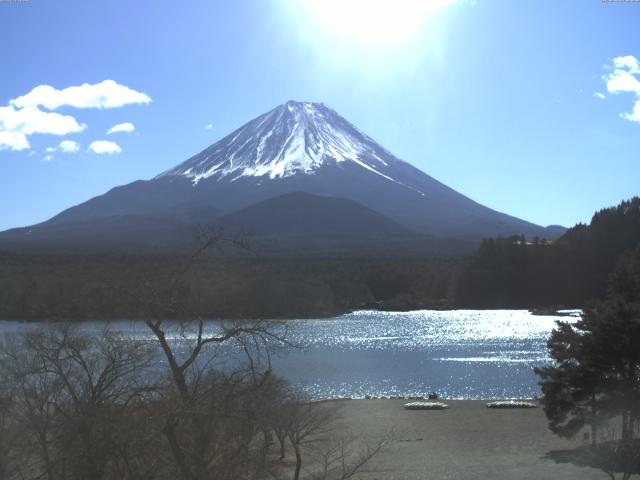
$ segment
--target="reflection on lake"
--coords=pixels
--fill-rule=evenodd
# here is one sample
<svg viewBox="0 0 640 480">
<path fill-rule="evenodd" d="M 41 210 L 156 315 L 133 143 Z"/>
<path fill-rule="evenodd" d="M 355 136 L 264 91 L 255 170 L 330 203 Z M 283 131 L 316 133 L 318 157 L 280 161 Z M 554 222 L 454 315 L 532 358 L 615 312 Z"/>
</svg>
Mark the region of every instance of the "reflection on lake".
<svg viewBox="0 0 640 480">
<path fill-rule="evenodd" d="M 423 395 L 434 390 L 443 398 L 482 399 L 493 398 L 529 398 L 540 394 L 532 368 L 549 362 L 546 350 L 546 341 L 557 320 L 575 321 L 576 317 L 536 316 L 521 310 L 459 311 L 397 312 L 361 311 L 327 319 L 290 320 L 291 341 L 305 345 L 304 350 L 294 350 L 273 359 L 275 373 L 284 376 L 316 398 L 338 397 L 395 396 Z M 111 329 L 134 337 L 147 336 L 148 332 L 142 323 L 111 321 Z M 2 322 L 0 331 L 5 332 L 34 328 L 38 325 Z M 104 322 L 84 322 L 81 329 L 98 334 L 104 327 Z M 211 320 L 207 326 L 215 330 L 220 323 Z"/>
</svg>

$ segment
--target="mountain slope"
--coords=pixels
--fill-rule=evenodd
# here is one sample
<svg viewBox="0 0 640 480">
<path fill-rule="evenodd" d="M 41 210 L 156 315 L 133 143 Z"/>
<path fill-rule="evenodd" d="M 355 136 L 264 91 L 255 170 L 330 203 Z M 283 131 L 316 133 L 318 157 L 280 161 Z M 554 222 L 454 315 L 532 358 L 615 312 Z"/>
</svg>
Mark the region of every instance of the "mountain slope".
<svg viewBox="0 0 640 480">
<path fill-rule="evenodd" d="M 351 236 L 355 237 L 370 236 L 382 239 L 391 236 L 407 236 L 412 235 L 407 229 L 378 213 L 353 201 L 334 197 L 325 197 L 299 192 L 292 192 L 251 205 L 216 220 L 215 224 L 228 231 L 238 231 L 257 236 Z"/>
<path fill-rule="evenodd" d="M 487 236 L 518 234 L 545 237 L 549 232 L 542 227 L 487 208 L 446 186 L 404 161 L 398 159 L 327 106 L 317 103 L 287 102 L 251 121 L 188 160 L 148 181 L 138 181 L 119 187 L 63 212 L 42 224 L 0 235 L 0 240 L 9 238 L 19 244 L 27 232 L 45 231 L 55 224 L 63 231 L 66 225 L 93 224 L 107 218 L 136 216 L 173 221 L 177 218 L 185 225 L 210 224 L 218 215 L 229 214 L 257 203 L 292 192 L 303 192 L 314 195 L 352 200 L 415 233 L 440 238 L 460 237 L 477 240 Z M 156 232 L 146 231 L 143 224 L 135 236 L 158 240 Z M 304 223 L 298 222 L 298 234 L 304 235 Z M 42 245 L 46 245 L 46 235 L 42 235 Z"/>
</svg>

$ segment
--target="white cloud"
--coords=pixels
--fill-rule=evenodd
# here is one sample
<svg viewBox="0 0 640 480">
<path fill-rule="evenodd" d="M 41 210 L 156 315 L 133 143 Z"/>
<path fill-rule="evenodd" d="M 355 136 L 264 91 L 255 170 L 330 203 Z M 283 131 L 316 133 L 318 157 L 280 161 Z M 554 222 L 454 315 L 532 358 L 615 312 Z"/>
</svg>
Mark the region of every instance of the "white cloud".
<svg viewBox="0 0 640 480">
<path fill-rule="evenodd" d="M 613 73 L 608 76 L 607 81 L 607 88 L 610 93 L 624 93 L 622 92 L 636 93 L 640 92 L 640 81 L 633 75 L 627 71 L 615 69 Z"/>
<path fill-rule="evenodd" d="M 207 124 L 203 127 L 207 130 L 212 130 L 213 128 L 213 124 L 209 123 L 210 124 Z"/>
<path fill-rule="evenodd" d="M 12 106 L 0 107 L 0 149 L 24 150 L 30 148 L 28 136 L 35 133 L 43 134 L 62 135 L 79 132 L 85 129 L 86 125 L 78 123 L 74 117 L 50 112 L 44 112 L 36 107 L 31 107 L 16 109 Z"/>
<path fill-rule="evenodd" d="M 89 151 L 92 151 L 97 154 L 110 154 L 121 153 L 122 150 L 118 144 L 111 141 L 99 140 L 91 143 L 88 148 Z"/>
<path fill-rule="evenodd" d="M 632 112 L 623 114 L 622 113 L 621 117 L 627 120 L 636 122 L 640 122 L 640 99 L 637 99 L 633 107 Z"/>
<path fill-rule="evenodd" d="M 31 92 L 10 101 L 11 105 L 20 108 L 42 106 L 48 109 L 53 110 L 62 106 L 70 106 L 78 108 L 115 108 L 131 104 L 146 104 L 151 102 L 151 98 L 145 94 L 119 84 L 112 80 L 105 80 L 96 84 L 90 84 L 86 83 L 79 86 L 68 87 L 60 90 L 48 85 L 41 85 L 34 88 Z"/>
<path fill-rule="evenodd" d="M 111 80 L 105 80 L 99 83 L 74 86 L 59 90 L 48 85 L 37 86 L 28 93 L 10 101 L 8 106 L 0 106 L 0 150 L 9 149 L 17 151 L 30 149 L 29 136 L 36 133 L 62 136 L 71 133 L 76 133 L 85 129 L 87 125 L 79 123 L 73 116 L 43 111 L 40 107 L 51 110 L 64 106 L 80 108 L 114 108 L 132 104 L 148 104 L 152 99 L 147 95 Z M 120 131 L 132 131 L 136 129 L 130 122 L 113 126 L 109 133 Z M 70 143 L 66 145 L 73 150 L 62 150 L 70 152 L 75 151 Z"/>
<path fill-rule="evenodd" d="M 43 157 L 42 161 L 47 162 L 49 162 L 53 160 L 53 156 L 49 155 L 45 155 L 47 156 Z"/>
<path fill-rule="evenodd" d="M 640 66 L 639 62 L 635 57 L 631 56 L 620 56 L 622 57 L 617 57 L 613 59 L 614 67 L 620 69 L 627 69 L 630 73 L 635 74 L 640 74 Z"/>
<path fill-rule="evenodd" d="M 135 125 L 129 122 L 125 122 L 123 123 L 117 124 L 110 128 L 107 132 L 107 134 L 117 133 L 120 132 L 125 132 L 129 133 L 135 131 Z"/>
<path fill-rule="evenodd" d="M 79 132 L 85 129 L 86 125 L 79 124 L 74 117 L 67 115 L 63 115 L 56 113 L 44 112 L 35 107 L 32 107 L 16 110 L 11 106 L 6 107 L 0 107 L 0 129 L 10 131 L 17 131 L 29 135 L 36 133 L 59 135 L 64 135 L 71 133 Z"/>
<path fill-rule="evenodd" d="M 631 112 L 621 114 L 621 117 L 629 121 L 640 122 L 640 80 L 635 76 L 640 74 L 640 65 L 637 59 L 632 56 L 622 56 L 613 59 L 614 68 L 612 73 L 604 76 L 608 92 L 613 94 L 630 93 L 634 95 L 634 104 Z"/>
<path fill-rule="evenodd" d="M 79 143 L 75 141 L 69 140 L 64 140 L 59 143 L 58 149 L 59 148 L 62 152 L 69 153 L 75 153 L 79 151 L 80 147 Z"/>
<path fill-rule="evenodd" d="M 0 150 L 9 149 L 18 151 L 31 148 L 29 143 L 26 135 L 22 133 L 14 131 L 8 131 L 0 129 Z"/>
<path fill-rule="evenodd" d="M 600 99 L 604 99 L 606 98 L 605 95 L 599 92 L 597 92 L 593 94 L 594 97 Z"/>
<path fill-rule="evenodd" d="M 55 147 L 47 147 L 45 150 L 46 152 L 51 153 L 56 151 L 58 149 Z"/>
</svg>

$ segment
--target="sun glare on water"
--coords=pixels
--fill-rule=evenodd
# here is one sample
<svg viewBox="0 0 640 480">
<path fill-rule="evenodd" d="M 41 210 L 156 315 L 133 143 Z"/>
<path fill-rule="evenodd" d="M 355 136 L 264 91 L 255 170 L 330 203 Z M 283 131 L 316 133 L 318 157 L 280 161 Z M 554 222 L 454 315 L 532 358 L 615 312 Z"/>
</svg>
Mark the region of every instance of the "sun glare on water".
<svg viewBox="0 0 640 480">
<path fill-rule="evenodd" d="M 380 45 L 392 45 L 402 43 L 415 33 L 433 13 L 455 1 L 454 0 L 311 0 L 306 0 L 307 5 L 320 25 L 336 34 L 359 42 Z"/>
</svg>

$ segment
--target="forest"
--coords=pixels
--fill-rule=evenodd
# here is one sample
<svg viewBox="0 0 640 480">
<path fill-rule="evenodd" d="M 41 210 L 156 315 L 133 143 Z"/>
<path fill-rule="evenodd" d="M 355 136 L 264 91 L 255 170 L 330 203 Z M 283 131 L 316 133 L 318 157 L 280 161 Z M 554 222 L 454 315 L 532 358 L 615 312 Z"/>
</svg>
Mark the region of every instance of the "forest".
<svg viewBox="0 0 640 480">
<path fill-rule="evenodd" d="M 157 313 L 166 319 L 197 315 L 206 318 L 286 318 L 334 315 L 358 309 L 400 310 L 462 308 L 525 308 L 529 309 L 580 308 L 589 299 L 603 296 L 610 276 L 622 256 L 640 246 L 640 197 L 595 213 L 590 224 L 578 224 L 556 239 L 527 238 L 520 236 L 485 239 L 474 253 L 467 257 L 442 255 L 411 258 L 269 258 L 258 255 L 230 256 L 205 248 L 196 255 L 76 254 L 55 255 L 0 252 L 0 318 L 19 320 L 82 320 L 87 319 L 142 318 L 142 306 L 151 296 L 172 293 L 177 303 Z"/>
<path fill-rule="evenodd" d="M 515 236 L 508 238 L 485 239 L 477 251 L 464 262 L 457 276 L 454 296 L 456 306 L 483 308 L 513 308 L 582 307 L 588 299 L 603 296 L 606 292 L 606 285 L 619 259 L 626 253 L 636 250 L 640 244 L 640 198 L 635 197 L 614 207 L 601 210 L 595 213 L 589 225 L 579 224 L 569 230 L 562 236 L 552 242 Z"/>
</svg>

